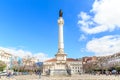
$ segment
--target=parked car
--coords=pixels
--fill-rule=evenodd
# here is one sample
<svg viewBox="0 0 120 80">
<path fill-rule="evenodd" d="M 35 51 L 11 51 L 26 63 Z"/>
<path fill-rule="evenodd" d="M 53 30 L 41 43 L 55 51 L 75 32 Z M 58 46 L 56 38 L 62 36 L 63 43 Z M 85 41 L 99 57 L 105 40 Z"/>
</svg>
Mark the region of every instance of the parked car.
<svg viewBox="0 0 120 80">
<path fill-rule="evenodd" d="M 0 76 L 6 76 L 7 74 L 7 72 L 0 72 Z"/>
<path fill-rule="evenodd" d="M 28 75 L 30 73 L 26 72 L 22 72 L 22 75 Z"/>
<path fill-rule="evenodd" d="M 17 72 L 13 72 L 13 75 L 17 76 L 19 74 Z"/>
</svg>

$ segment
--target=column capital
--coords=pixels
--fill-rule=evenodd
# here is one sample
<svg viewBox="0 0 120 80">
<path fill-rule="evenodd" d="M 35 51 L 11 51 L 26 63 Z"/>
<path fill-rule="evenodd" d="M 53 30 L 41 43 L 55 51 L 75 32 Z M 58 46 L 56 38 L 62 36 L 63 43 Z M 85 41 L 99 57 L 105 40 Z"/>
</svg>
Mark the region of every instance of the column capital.
<svg viewBox="0 0 120 80">
<path fill-rule="evenodd" d="M 59 17 L 58 22 L 59 25 L 63 25 L 64 23 L 64 19 L 61 17 Z"/>
</svg>

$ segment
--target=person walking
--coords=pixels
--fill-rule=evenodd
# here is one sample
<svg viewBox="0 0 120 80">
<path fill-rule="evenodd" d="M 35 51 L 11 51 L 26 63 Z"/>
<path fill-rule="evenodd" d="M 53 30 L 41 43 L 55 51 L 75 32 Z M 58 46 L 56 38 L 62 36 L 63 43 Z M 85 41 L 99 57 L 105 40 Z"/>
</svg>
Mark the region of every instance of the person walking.
<svg viewBox="0 0 120 80">
<path fill-rule="evenodd" d="M 41 70 L 38 70 L 37 72 L 39 76 L 39 80 L 41 77 Z"/>
<path fill-rule="evenodd" d="M 7 77 L 10 78 L 11 74 L 11 72 L 8 72 Z"/>
</svg>

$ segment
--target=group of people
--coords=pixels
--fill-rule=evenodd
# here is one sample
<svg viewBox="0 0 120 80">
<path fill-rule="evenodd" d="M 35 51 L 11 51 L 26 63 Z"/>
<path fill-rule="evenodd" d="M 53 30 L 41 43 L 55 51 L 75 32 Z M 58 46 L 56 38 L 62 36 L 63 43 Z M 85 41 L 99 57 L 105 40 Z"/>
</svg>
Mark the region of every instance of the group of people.
<svg viewBox="0 0 120 80">
<path fill-rule="evenodd" d="M 103 75 L 119 75 L 120 73 L 120 72 L 119 72 L 116 70 L 109 71 L 108 70 L 104 71 L 93 71 L 90 73 L 89 74 L 97 75 L 95 74 L 100 75 L 102 74 Z"/>
</svg>

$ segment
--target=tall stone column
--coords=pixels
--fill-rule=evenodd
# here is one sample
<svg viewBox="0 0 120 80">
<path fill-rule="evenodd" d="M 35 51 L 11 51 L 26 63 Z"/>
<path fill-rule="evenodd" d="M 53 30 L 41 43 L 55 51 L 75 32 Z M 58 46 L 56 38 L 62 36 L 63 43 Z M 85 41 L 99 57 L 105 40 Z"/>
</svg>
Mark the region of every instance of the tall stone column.
<svg viewBox="0 0 120 80">
<path fill-rule="evenodd" d="M 59 29 L 58 40 L 58 53 L 64 53 L 64 44 L 63 31 L 64 20 L 61 15 L 58 20 Z"/>
<path fill-rule="evenodd" d="M 62 10 L 60 10 L 59 13 L 58 26 L 59 24 L 58 37 L 58 51 L 56 55 L 55 54 L 56 58 L 56 62 L 54 64 L 54 70 L 51 71 L 52 74 L 50 75 L 63 76 L 67 76 L 68 74 L 67 75 L 66 64 L 66 56 L 67 56 L 64 52 L 64 44 L 63 31 L 64 20 L 62 16 L 63 14 Z"/>
</svg>

